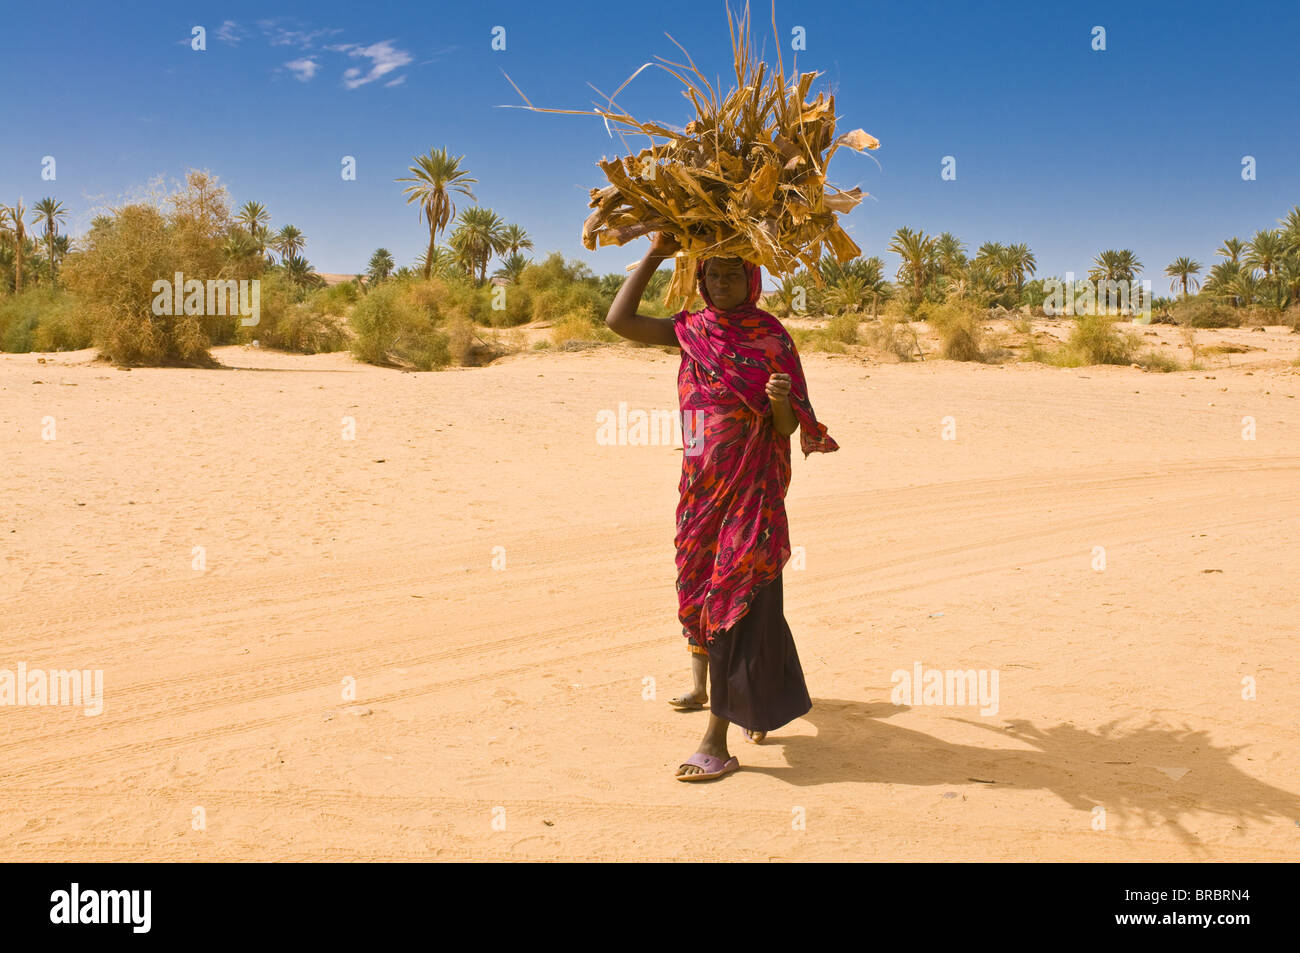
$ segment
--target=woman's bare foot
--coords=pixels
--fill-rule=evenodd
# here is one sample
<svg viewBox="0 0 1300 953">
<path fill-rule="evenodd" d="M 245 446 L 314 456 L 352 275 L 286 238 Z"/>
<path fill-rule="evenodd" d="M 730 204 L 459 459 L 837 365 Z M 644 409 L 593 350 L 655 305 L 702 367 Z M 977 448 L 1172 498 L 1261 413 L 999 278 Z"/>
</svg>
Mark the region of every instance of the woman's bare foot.
<svg viewBox="0 0 1300 953">
<path fill-rule="evenodd" d="M 730 723 L 722 719 L 710 712 L 709 723 L 702 741 L 698 747 L 697 752 L 717 758 L 724 762 L 728 761 L 731 756 L 727 748 L 726 736 Z M 677 776 L 705 773 L 703 769 L 695 765 L 684 764 L 677 770 Z"/>
<path fill-rule="evenodd" d="M 670 700 L 671 705 L 676 708 L 687 710 L 696 710 L 704 707 L 708 701 L 707 686 L 708 664 L 708 657 L 697 653 L 691 653 L 692 667 L 693 689 Z"/>
<path fill-rule="evenodd" d="M 749 729 L 744 729 L 744 733 L 749 741 L 756 744 L 761 743 L 765 738 L 768 732 L 764 731 L 752 731 Z"/>
<path fill-rule="evenodd" d="M 670 700 L 670 704 L 675 708 L 692 710 L 702 708 L 707 704 L 708 700 L 707 694 L 698 690 L 694 690 L 675 697 Z"/>
</svg>

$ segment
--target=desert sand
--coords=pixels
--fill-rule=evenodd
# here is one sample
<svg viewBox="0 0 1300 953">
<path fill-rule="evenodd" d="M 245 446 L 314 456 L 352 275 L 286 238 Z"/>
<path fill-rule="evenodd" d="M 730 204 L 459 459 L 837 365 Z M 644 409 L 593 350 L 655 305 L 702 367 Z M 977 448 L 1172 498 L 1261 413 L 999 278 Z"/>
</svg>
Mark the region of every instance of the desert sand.
<svg viewBox="0 0 1300 953">
<path fill-rule="evenodd" d="M 812 403 L 842 450 L 795 460 L 787 511 L 805 567 L 785 572 L 785 602 L 815 708 L 756 747 L 730 733 L 743 770 L 710 784 L 682 784 L 672 775 L 703 733 L 706 714 L 674 712 L 666 700 L 688 686 L 688 656 L 677 620 L 672 532 L 681 449 L 598 444 L 598 411 L 675 409 L 676 355 L 622 345 L 570 352 L 526 351 L 481 368 L 415 374 L 357 364 L 346 354 L 296 356 L 234 346 L 213 351 L 229 369 L 115 369 L 86 353 L 1 355 L 0 667 L 102 669 L 103 713 L 66 706 L 0 706 L 0 860 L 43 860 L 1295 860 L 1300 858 L 1300 594 L 1300 370 L 1292 366 L 1300 336 L 1278 327 L 1202 333 L 1200 340 L 1260 348 L 1215 356 L 1213 369 L 1162 374 L 1131 368 L 888 362 L 805 353 Z M 892 672 L 925 668 L 998 672 L 998 708 L 892 703 Z"/>
</svg>

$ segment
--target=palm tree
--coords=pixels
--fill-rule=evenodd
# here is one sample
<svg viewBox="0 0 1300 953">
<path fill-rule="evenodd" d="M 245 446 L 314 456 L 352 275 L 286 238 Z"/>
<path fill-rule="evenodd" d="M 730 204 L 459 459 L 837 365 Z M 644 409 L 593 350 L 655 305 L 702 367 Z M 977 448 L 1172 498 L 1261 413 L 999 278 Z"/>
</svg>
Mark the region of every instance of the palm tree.
<svg viewBox="0 0 1300 953">
<path fill-rule="evenodd" d="M 494 272 L 494 277 L 504 278 L 512 284 L 517 282 L 524 269 L 531 263 L 531 259 L 526 259 L 520 252 L 513 252 L 504 260 L 501 268 Z"/>
<path fill-rule="evenodd" d="M 27 242 L 25 217 L 26 209 L 20 197 L 16 205 L 0 206 L 0 232 L 13 246 L 15 285 L 15 294 L 22 291 L 23 266 L 25 258 Z"/>
<path fill-rule="evenodd" d="M 1026 243 L 1018 243 L 1006 246 L 1003 256 L 1006 271 L 1016 287 L 1018 301 L 1022 292 L 1026 276 L 1031 276 L 1036 273 L 1036 258 Z"/>
<path fill-rule="evenodd" d="M 282 256 L 282 263 L 287 264 L 287 260 L 297 257 L 298 253 L 304 248 L 306 239 L 302 232 L 293 225 L 285 225 L 275 237 L 270 245 Z"/>
<path fill-rule="evenodd" d="M 457 274 L 461 277 L 473 277 L 476 269 L 476 260 L 464 230 L 457 228 L 450 236 L 448 240 L 448 251 L 446 269 L 445 273 L 452 274 Z"/>
<path fill-rule="evenodd" d="M 1234 277 L 1226 290 L 1242 306 L 1248 307 L 1254 303 L 1255 299 L 1259 296 L 1262 289 L 1262 283 L 1252 271 L 1243 269 Z"/>
<path fill-rule="evenodd" d="M 927 236 L 920 230 L 913 232 L 905 226 L 897 230 L 887 249 L 902 257 L 902 264 L 898 271 L 898 279 L 904 283 L 910 279 L 915 303 L 919 303 L 922 297 L 924 286 L 930 276 L 937 239 L 932 236 Z"/>
<path fill-rule="evenodd" d="M 44 224 L 46 246 L 51 278 L 51 284 L 57 287 L 57 278 L 55 268 L 54 242 L 59 220 L 66 218 L 67 213 L 61 202 L 49 197 L 40 200 L 33 208 L 33 215 L 30 223 L 34 225 Z"/>
<path fill-rule="evenodd" d="M 1276 274 L 1279 281 L 1287 290 L 1289 297 L 1293 300 L 1300 300 L 1300 252 L 1292 252 L 1279 264 Z"/>
<path fill-rule="evenodd" d="M 324 282 L 316 272 L 314 267 L 305 259 L 296 255 L 289 255 L 283 262 L 285 273 L 291 283 L 300 288 L 307 288 L 316 286 Z"/>
<path fill-rule="evenodd" d="M 504 243 L 503 254 L 512 256 L 518 253 L 523 249 L 534 249 L 534 243 L 527 235 L 526 231 L 516 224 L 512 224 L 505 227 L 502 234 Z"/>
<path fill-rule="evenodd" d="M 1249 267 L 1261 270 L 1266 281 L 1270 279 L 1276 265 L 1286 252 L 1286 245 L 1282 233 L 1277 230 L 1259 230 L 1248 244 L 1245 264 Z"/>
<path fill-rule="evenodd" d="M 455 255 L 452 249 L 442 246 L 434 246 L 417 257 L 415 264 L 425 276 L 444 277 L 450 275 L 457 265 Z M 405 266 L 397 270 L 394 277 L 403 277 L 403 273 L 409 273 L 410 269 Z"/>
<path fill-rule="evenodd" d="M 1094 266 L 1089 273 L 1090 280 L 1098 280 L 1127 282 L 1133 280 L 1143 265 L 1132 250 L 1104 250 L 1094 261 Z"/>
<path fill-rule="evenodd" d="M 1119 286 L 1131 285 L 1143 266 L 1132 250 L 1105 250 L 1094 260 L 1094 266 L 1089 273 L 1089 280 L 1095 283 L 1114 283 Z M 1097 288 L 1097 305 L 1100 310 L 1102 303 L 1103 291 Z M 1120 302 L 1124 300 L 1125 292 L 1121 292 Z M 1112 285 L 1111 292 L 1116 289 Z"/>
<path fill-rule="evenodd" d="M 236 264 L 243 261 L 259 251 L 256 241 L 245 232 L 231 229 L 221 247 L 222 252 L 227 261 Z"/>
<path fill-rule="evenodd" d="M 259 257 L 263 257 L 270 238 L 270 234 L 268 228 L 270 219 L 269 212 L 263 204 L 249 200 L 239 210 L 235 219 L 236 223 L 243 227 L 256 246 Z"/>
<path fill-rule="evenodd" d="M 954 277 L 958 275 L 965 269 L 967 262 L 964 245 L 957 237 L 950 232 L 944 232 L 938 236 L 935 248 L 935 257 L 937 264 L 937 274 L 947 277 Z"/>
<path fill-rule="evenodd" d="M 55 237 L 52 248 L 54 255 L 53 260 L 57 266 L 65 259 L 71 249 L 71 244 L 69 238 L 66 234 L 60 234 Z"/>
<path fill-rule="evenodd" d="M 825 296 L 825 306 L 828 311 L 837 314 L 859 311 L 869 296 L 864 282 L 856 275 L 849 274 L 845 276 L 828 291 Z"/>
<path fill-rule="evenodd" d="M 1212 265 L 1201 290 L 1217 297 L 1232 298 L 1234 306 L 1241 304 L 1232 290 L 1235 280 L 1243 272 L 1242 265 L 1230 259 Z"/>
<path fill-rule="evenodd" d="M 264 229 L 269 225 L 270 215 L 265 205 L 251 200 L 240 207 L 235 219 L 236 223 L 243 227 L 252 237 L 258 229 Z"/>
<path fill-rule="evenodd" d="M 395 261 L 391 253 L 386 249 L 381 247 L 373 253 L 368 263 L 367 278 L 369 282 L 376 284 L 386 280 L 395 268 Z"/>
<path fill-rule="evenodd" d="M 413 158 L 416 164 L 410 167 L 411 177 L 396 178 L 395 182 L 412 182 L 404 191 L 407 196 L 407 204 L 419 202 L 421 215 L 428 223 L 430 234 L 424 277 L 430 277 L 430 270 L 438 234 L 445 229 L 456 211 L 449 192 L 457 191 L 477 202 L 468 185 L 478 182 L 458 166 L 465 156 L 451 158 L 445 148 Z"/>
<path fill-rule="evenodd" d="M 504 251 L 504 221 L 492 210 L 474 206 L 461 213 L 456 231 L 453 235 L 453 247 L 456 247 L 456 235 L 460 235 L 461 251 L 468 260 L 471 275 L 477 272 L 479 285 L 485 281 L 487 264 L 493 256 Z"/>
<path fill-rule="evenodd" d="M 1300 205 L 1296 205 L 1288 214 L 1287 218 L 1279 221 L 1283 234 L 1292 253 L 1300 257 Z"/>
<path fill-rule="evenodd" d="M 1217 254 L 1223 257 L 1228 261 L 1234 264 L 1239 264 L 1239 256 L 1246 243 L 1235 237 L 1232 237 L 1225 240 L 1216 251 Z"/>
<path fill-rule="evenodd" d="M 1201 270 L 1201 264 L 1187 257 L 1180 257 L 1165 268 L 1165 275 L 1172 278 L 1170 286 L 1171 290 L 1176 290 L 1180 284 L 1183 298 L 1187 298 L 1189 286 L 1195 290 L 1200 284 L 1194 276 Z"/>
</svg>

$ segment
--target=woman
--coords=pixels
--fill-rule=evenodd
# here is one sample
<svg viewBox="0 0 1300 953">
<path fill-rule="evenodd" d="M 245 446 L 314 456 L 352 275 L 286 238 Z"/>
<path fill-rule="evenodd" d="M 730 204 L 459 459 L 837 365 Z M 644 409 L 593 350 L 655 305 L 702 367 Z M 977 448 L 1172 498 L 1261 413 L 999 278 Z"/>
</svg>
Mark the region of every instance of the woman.
<svg viewBox="0 0 1300 953">
<path fill-rule="evenodd" d="M 709 258 L 700 262 L 696 277 L 706 308 L 660 320 L 634 313 L 652 273 L 680 246 L 669 236 L 659 233 L 647 255 L 619 291 L 608 313 L 606 324 L 622 336 L 644 343 L 674 345 L 683 349 L 678 384 L 685 442 L 676 533 L 679 617 L 693 653 L 705 655 L 713 693 L 708 728 L 696 754 L 680 766 L 675 777 L 684 781 L 711 780 L 740 767 L 727 750 L 726 731 L 733 720 L 757 737 L 807 713 L 812 707 L 790 630 L 783 616 L 781 570 L 791 555 L 784 499 L 790 480 L 790 435 L 799 427 L 804 454 L 839 449 L 813 413 L 796 347 L 778 320 L 756 306 L 762 288 L 759 266 L 736 259 Z"/>
</svg>

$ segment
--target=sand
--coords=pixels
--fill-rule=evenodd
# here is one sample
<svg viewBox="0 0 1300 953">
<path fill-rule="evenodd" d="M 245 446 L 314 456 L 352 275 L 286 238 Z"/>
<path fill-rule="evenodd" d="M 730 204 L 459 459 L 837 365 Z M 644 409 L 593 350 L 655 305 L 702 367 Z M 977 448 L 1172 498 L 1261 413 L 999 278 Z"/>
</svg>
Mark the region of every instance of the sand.
<svg viewBox="0 0 1300 953">
<path fill-rule="evenodd" d="M 688 658 L 676 617 L 672 534 L 680 449 L 598 444 L 598 411 L 674 409 L 677 357 L 650 348 L 521 353 L 484 368 L 413 374 L 359 365 L 346 355 L 295 356 L 237 347 L 213 352 L 230 370 L 114 369 L 84 353 L 1 356 L 0 667 L 103 670 L 103 713 L 65 705 L 0 706 L 0 860 L 600 859 L 605 860 L 1295 860 L 1299 858 L 1300 478 L 1300 336 L 1276 328 L 1202 333 L 1202 341 L 1243 341 L 1263 350 L 1218 356 L 1213 370 L 1159 374 L 1130 368 L 868 362 L 853 356 L 804 355 L 814 405 L 842 451 L 795 461 L 787 512 L 806 567 L 786 571 L 785 599 L 815 708 L 756 747 L 730 735 L 743 770 L 716 783 L 687 785 L 672 778 L 703 732 L 706 714 L 674 712 L 666 700 L 688 686 Z M 998 673 L 997 713 L 973 705 L 893 704 L 893 672 L 924 668 Z M 1256 440 L 1241 438 L 1245 416 L 1255 418 Z M 957 439 L 942 440 L 943 418 L 953 417 Z"/>
</svg>

